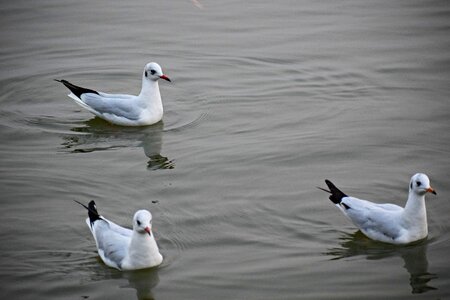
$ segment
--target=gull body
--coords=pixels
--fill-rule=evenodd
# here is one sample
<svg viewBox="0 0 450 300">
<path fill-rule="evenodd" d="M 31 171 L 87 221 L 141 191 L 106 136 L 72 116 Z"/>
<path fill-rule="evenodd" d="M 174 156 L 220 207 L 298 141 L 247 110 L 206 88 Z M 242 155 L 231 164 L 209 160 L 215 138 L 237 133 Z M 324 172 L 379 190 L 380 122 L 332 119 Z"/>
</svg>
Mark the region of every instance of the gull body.
<svg viewBox="0 0 450 300">
<path fill-rule="evenodd" d="M 436 194 L 434 190 L 430 185 L 429 179 L 426 174 L 418 173 L 411 177 L 409 188 L 409 193 L 405 208 L 394 204 L 379 204 L 349 196 L 340 191 L 331 181 L 325 180 L 329 190 L 321 189 L 331 194 L 329 198 L 342 212 L 348 218 L 368 237 L 374 240 L 392 244 L 406 244 L 426 238 L 428 234 L 427 218 L 425 200 L 425 194 L 429 192 Z"/>
<path fill-rule="evenodd" d="M 140 210 L 135 213 L 133 220 L 133 229 L 131 230 L 120 226 L 98 214 L 94 200 L 86 206 L 80 202 L 76 201 L 88 210 L 88 217 L 86 221 L 95 240 L 99 255 L 105 264 L 111 267 L 121 270 L 134 270 L 154 267 L 160 265 L 163 259 L 151 230 L 152 216 L 150 212 L 146 210 Z"/>
<path fill-rule="evenodd" d="M 138 96 L 122 94 L 110 94 L 89 89 L 74 85 L 66 80 L 56 80 L 66 86 L 71 92 L 68 96 L 74 100 L 77 104 L 86 109 L 95 115 L 113 124 L 124 126 L 141 126 L 154 124 L 160 121 L 163 116 L 163 108 L 158 81 L 160 79 L 170 80 L 167 76 L 163 74 L 161 67 L 156 63 L 152 62 L 147 64 L 144 69 L 142 76 L 142 87 Z"/>
</svg>

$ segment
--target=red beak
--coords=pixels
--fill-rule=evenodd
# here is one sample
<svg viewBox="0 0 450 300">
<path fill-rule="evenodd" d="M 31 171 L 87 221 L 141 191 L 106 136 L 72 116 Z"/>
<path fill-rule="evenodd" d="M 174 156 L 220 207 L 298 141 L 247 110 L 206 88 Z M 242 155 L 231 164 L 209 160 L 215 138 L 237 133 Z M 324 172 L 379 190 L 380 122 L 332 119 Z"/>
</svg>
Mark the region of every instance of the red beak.
<svg viewBox="0 0 450 300">
<path fill-rule="evenodd" d="M 149 235 L 150 237 L 151 235 L 151 231 L 150 227 L 145 227 L 145 229 L 144 229 Z"/>
<path fill-rule="evenodd" d="M 168 81 L 171 82 L 170 78 L 165 75 L 161 75 L 160 78 Z"/>
</svg>

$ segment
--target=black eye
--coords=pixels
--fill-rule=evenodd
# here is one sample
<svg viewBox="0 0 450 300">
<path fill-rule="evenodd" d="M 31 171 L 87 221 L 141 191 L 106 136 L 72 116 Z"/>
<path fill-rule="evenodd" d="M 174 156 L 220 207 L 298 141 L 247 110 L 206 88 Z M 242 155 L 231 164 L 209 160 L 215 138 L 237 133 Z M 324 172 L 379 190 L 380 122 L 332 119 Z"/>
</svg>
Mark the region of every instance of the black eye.
<svg viewBox="0 0 450 300">
<path fill-rule="evenodd" d="M 422 183 L 419 181 L 417 181 L 416 184 L 419 188 L 420 187 Z"/>
<path fill-rule="evenodd" d="M 137 225 L 140 226 L 141 224 L 141 223 L 138 219 L 137 221 Z"/>
<path fill-rule="evenodd" d="M 147 71 L 145 71 L 145 77 L 149 76 L 148 75 Z"/>
<path fill-rule="evenodd" d="M 157 72 L 154 70 L 152 70 L 150 71 L 152 75 L 153 75 Z"/>
</svg>

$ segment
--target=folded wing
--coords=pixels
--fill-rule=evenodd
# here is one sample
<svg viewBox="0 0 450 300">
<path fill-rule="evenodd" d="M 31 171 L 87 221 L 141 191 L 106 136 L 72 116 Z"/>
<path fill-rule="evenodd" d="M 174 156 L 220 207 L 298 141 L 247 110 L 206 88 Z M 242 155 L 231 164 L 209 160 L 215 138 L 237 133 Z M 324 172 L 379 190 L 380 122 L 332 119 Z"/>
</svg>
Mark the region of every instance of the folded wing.
<svg viewBox="0 0 450 300">
<path fill-rule="evenodd" d="M 124 228 L 106 219 L 101 219 L 92 224 L 91 230 L 96 241 L 98 252 L 103 261 L 109 266 L 119 269 L 121 269 L 121 265 L 123 260 L 127 254 L 128 249 L 131 238 L 132 232 L 131 230 Z"/>
<path fill-rule="evenodd" d="M 142 111 L 142 107 L 139 105 L 138 100 L 136 96 L 128 95 L 113 95 L 100 92 L 98 94 L 90 93 L 82 94 L 79 100 L 76 99 L 78 104 L 79 104 L 93 113 L 99 116 L 105 117 L 109 117 L 114 116 L 131 120 L 138 120 Z"/>
</svg>

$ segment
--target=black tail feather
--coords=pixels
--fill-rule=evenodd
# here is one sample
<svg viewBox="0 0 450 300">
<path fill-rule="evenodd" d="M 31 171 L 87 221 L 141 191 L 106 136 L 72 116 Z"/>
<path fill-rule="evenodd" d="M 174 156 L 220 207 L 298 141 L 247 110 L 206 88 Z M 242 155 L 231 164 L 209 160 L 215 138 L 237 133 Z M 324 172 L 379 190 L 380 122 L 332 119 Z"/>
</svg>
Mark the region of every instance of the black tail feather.
<svg viewBox="0 0 450 300">
<path fill-rule="evenodd" d="M 62 79 L 63 80 L 53 79 L 56 81 L 61 83 L 66 86 L 69 90 L 79 98 L 80 98 L 81 95 L 85 93 L 93 93 L 98 95 L 99 94 L 97 91 L 90 89 L 85 88 L 78 86 L 75 85 L 71 83 L 66 80 Z"/>
<path fill-rule="evenodd" d="M 329 193 L 331 194 L 329 198 L 333 203 L 337 204 L 341 203 L 343 197 L 348 197 L 348 196 L 340 190 L 330 181 L 326 179 L 325 182 L 330 190 L 328 190 L 318 187 L 319 189 Z"/>
<path fill-rule="evenodd" d="M 75 202 L 81 205 L 88 210 L 88 214 L 90 221 L 91 225 L 92 224 L 97 220 L 102 219 L 98 212 L 96 208 L 96 204 L 95 204 L 94 200 L 91 200 L 87 206 L 80 202 L 76 200 L 72 200 Z"/>
</svg>

